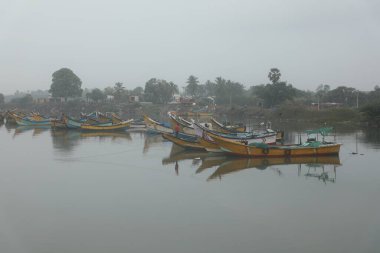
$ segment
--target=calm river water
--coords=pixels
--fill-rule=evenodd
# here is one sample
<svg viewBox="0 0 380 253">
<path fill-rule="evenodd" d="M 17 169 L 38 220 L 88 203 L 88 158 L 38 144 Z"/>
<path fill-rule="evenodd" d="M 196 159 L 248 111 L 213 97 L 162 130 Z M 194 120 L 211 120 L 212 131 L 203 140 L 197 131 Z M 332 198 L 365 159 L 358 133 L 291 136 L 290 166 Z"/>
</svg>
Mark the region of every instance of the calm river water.
<svg viewBox="0 0 380 253">
<path fill-rule="evenodd" d="M 213 156 L 200 152 L 186 152 L 157 136 L 136 132 L 121 134 L 88 134 L 72 131 L 62 131 L 54 132 L 49 129 L 35 129 L 9 128 L 2 124 L 0 128 L 0 152 L 1 156 L 0 177 L 0 252 L 9 253 L 117 253 L 121 252 L 146 253 L 152 252 L 183 253 L 279 252 L 283 253 L 380 252 L 380 132 L 368 133 L 361 131 L 337 132 L 336 141 L 343 143 L 339 157 L 315 159 L 291 159 L 286 165 L 282 159 L 259 160 Z M 290 132 L 286 137 L 296 139 L 297 134 Z"/>
</svg>

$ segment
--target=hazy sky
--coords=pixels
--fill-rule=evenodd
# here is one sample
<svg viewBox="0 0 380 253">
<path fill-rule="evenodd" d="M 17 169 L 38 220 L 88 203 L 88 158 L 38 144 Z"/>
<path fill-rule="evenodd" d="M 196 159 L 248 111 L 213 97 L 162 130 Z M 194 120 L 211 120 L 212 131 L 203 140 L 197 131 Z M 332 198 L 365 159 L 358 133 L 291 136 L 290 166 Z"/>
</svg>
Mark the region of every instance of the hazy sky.
<svg viewBox="0 0 380 253">
<path fill-rule="evenodd" d="M 53 72 L 63 67 L 71 68 L 81 79 L 83 88 L 104 88 L 120 81 L 129 89 L 139 86 L 144 87 L 147 80 L 153 77 L 172 81 L 182 88 L 190 74 L 197 76 L 201 82 L 214 79 L 218 76 L 243 83 L 246 87 L 268 82 L 267 74 L 270 68 L 276 67 L 281 70 L 283 80 L 290 82 L 298 89 L 313 90 L 320 84 L 329 84 L 333 89 L 342 84 L 364 90 L 371 90 L 380 83 L 377 79 L 380 65 L 380 0 L 174 0 L 109 0 L 105 1 L 87 0 L 0 0 L 0 93 L 10 94 L 18 90 L 23 91 L 39 89 L 49 89 Z"/>
</svg>

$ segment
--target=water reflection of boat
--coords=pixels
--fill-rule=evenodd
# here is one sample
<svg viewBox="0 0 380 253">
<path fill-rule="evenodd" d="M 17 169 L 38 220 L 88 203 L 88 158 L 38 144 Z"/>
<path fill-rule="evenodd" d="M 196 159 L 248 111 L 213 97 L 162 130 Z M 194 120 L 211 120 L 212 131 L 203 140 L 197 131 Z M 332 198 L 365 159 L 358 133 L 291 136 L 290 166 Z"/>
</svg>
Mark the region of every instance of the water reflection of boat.
<svg viewBox="0 0 380 253">
<path fill-rule="evenodd" d="M 52 127 L 44 125 L 46 126 L 19 126 L 15 127 L 14 136 L 16 136 L 22 133 L 29 131 L 33 131 L 32 135 L 35 136 L 37 136 L 43 132 L 44 132 L 50 129 Z"/>
<path fill-rule="evenodd" d="M 205 157 L 206 158 L 202 160 L 202 164 L 200 165 L 196 171 L 196 173 L 200 173 L 205 170 L 209 168 L 210 168 L 221 165 L 222 163 L 226 162 L 227 159 L 228 161 L 228 157 L 223 155 L 217 155 L 213 156 Z"/>
<path fill-rule="evenodd" d="M 124 139 L 132 140 L 132 139 L 129 133 L 124 131 L 125 132 L 80 132 L 80 137 L 84 138 L 89 137 L 109 138 L 115 139 L 120 138 L 126 138 Z"/>
<path fill-rule="evenodd" d="M 156 145 L 154 144 L 162 143 L 163 141 L 163 139 L 161 135 L 157 135 L 145 134 L 144 145 L 143 149 L 143 153 L 146 153 L 148 151 L 150 147 Z"/>
<path fill-rule="evenodd" d="M 205 151 L 191 151 L 183 150 L 183 151 L 172 153 L 167 157 L 165 158 L 163 158 L 162 163 L 164 165 L 171 164 L 180 161 L 185 160 L 202 159 L 202 161 L 205 157 L 209 156 L 209 153 Z"/>
<path fill-rule="evenodd" d="M 64 129 L 55 129 L 57 130 L 52 130 L 52 135 L 53 137 L 64 136 L 68 136 L 72 137 L 75 136 L 75 138 L 79 138 L 96 137 L 105 137 L 124 138 L 131 139 L 130 133 L 126 132 L 99 132 L 94 132 L 96 131 L 90 132 L 84 132 L 72 130 Z"/>
<path fill-rule="evenodd" d="M 331 174 L 331 170 L 327 170 L 325 167 L 325 164 L 310 164 L 305 166 L 309 167 L 308 168 L 307 172 L 303 175 L 307 178 L 315 178 L 325 183 L 329 182 L 334 183 L 336 182 L 336 166 L 335 165 Z M 300 176 L 302 175 L 301 171 L 303 167 L 299 166 L 298 171 L 298 175 Z"/>
<path fill-rule="evenodd" d="M 321 156 L 317 157 L 306 157 L 270 158 L 239 158 L 229 157 L 229 159 L 218 167 L 213 174 L 209 176 L 208 181 L 216 178 L 220 178 L 224 175 L 240 171 L 247 169 L 254 168 L 261 170 L 264 170 L 269 167 L 276 165 L 287 165 L 296 164 L 301 165 L 303 164 L 308 167 L 314 167 L 318 166 L 331 165 L 335 168 L 340 165 L 341 165 L 340 161 L 339 156 Z M 300 168 L 299 166 L 299 174 L 300 172 Z M 313 176 L 310 173 L 309 176 Z"/>
<path fill-rule="evenodd" d="M 77 145 L 79 140 L 80 140 L 80 133 L 79 131 L 75 131 L 62 129 L 52 130 L 51 133 L 53 143 L 53 147 L 56 149 L 66 151 L 70 151 Z"/>
</svg>

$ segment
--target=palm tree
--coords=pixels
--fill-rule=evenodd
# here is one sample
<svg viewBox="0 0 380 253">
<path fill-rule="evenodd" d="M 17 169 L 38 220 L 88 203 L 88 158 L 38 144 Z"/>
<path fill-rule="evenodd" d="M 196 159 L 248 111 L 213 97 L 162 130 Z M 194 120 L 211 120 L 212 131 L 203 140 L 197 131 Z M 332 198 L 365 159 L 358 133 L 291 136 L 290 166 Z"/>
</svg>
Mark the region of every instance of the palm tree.
<svg viewBox="0 0 380 253">
<path fill-rule="evenodd" d="M 275 68 L 271 68 L 269 73 L 268 76 L 269 80 L 274 84 L 278 82 L 280 79 L 281 74 L 279 69 Z"/>
</svg>

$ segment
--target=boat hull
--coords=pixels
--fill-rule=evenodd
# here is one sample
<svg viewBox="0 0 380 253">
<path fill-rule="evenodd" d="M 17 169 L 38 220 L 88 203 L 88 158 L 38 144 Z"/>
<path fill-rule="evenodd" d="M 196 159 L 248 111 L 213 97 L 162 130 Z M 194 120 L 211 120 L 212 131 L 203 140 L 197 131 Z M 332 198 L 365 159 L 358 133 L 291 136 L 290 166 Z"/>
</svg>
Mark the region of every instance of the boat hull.
<svg viewBox="0 0 380 253">
<path fill-rule="evenodd" d="M 331 155 L 335 155 L 339 154 L 341 144 L 337 143 L 327 143 L 316 146 L 310 145 L 272 145 L 274 146 L 264 144 L 260 145 L 247 145 L 229 140 L 218 136 L 213 136 L 214 141 L 218 144 L 221 150 L 230 154 L 243 156 L 262 157 L 282 157 L 305 156 L 316 156 Z"/>
<path fill-rule="evenodd" d="M 132 120 L 125 121 L 118 124 L 116 124 L 108 126 L 92 125 L 88 125 L 82 124 L 80 127 L 81 130 L 90 131 L 106 131 L 104 132 L 111 131 L 123 131 L 127 130 L 130 126 L 130 125 L 133 120 L 131 119 Z"/>
<path fill-rule="evenodd" d="M 163 138 L 168 140 L 172 142 L 177 145 L 187 149 L 206 150 L 205 149 L 198 141 L 198 138 L 194 136 L 193 138 L 186 138 L 176 137 L 176 136 L 172 134 L 168 134 L 164 133 L 163 135 L 162 133 Z"/>
<path fill-rule="evenodd" d="M 173 130 L 169 127 L 165 126 L 161 123 L 154 120 L 145 115 L 144 117 L 144 121 L 146 125 L 147 131 L 148 133 L 157 134 L 169 133 L 173 133 Z"/>
</svg>

